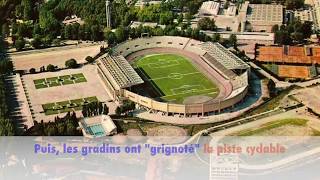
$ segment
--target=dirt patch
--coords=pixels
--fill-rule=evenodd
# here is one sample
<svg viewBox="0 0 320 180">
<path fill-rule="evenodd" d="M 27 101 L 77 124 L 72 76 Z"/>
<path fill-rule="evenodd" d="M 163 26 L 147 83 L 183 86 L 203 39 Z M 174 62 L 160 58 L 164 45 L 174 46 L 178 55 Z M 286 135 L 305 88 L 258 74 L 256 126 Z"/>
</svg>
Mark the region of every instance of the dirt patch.
<svg viewBox="0 0 320 180">
<path fill-rule="evenodd" d="M 160 143 L 163 144 L 176 144 L 184 142 L 186 139 L 187 141 L 187 131 L 182 128 L 174 126 L 160 126 L 152 128 L 151 128 L 147 130 L 147 136 L 155 136 L 157 137 L 150 138 L 151 143 L 156 144 Z"/>
<path fill-rule="evenodd" d="M 150 136 L 186 136 L 187 134 L 187 132 L 182 128 L 174 126 L 159 126 L 157 127 L 151 128 L 147 130 L 147 135 Z"/>
</svg>

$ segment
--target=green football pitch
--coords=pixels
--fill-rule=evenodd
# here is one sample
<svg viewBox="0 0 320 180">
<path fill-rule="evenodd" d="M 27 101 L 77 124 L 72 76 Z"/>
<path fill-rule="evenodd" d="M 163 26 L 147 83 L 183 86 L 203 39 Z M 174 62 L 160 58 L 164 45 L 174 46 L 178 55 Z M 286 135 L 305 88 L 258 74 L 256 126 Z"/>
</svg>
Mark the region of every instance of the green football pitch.
<svg viewBox="0 0 320 180">
<path fill-rule="evenodd" d="M 215 84 L 195 68 L 187 58 L 173 54 L 154 54 L 152 55 L 148 55 L 141 58 L 134 62 L 134 67 L 144 80 L 149 82 L 161 97 L 165 101 L 176 103 L 182 103 L 186 97 L 200 95 L 212 97 L 216 97 L 219 93 L 219 90 Z"/>
</svg>

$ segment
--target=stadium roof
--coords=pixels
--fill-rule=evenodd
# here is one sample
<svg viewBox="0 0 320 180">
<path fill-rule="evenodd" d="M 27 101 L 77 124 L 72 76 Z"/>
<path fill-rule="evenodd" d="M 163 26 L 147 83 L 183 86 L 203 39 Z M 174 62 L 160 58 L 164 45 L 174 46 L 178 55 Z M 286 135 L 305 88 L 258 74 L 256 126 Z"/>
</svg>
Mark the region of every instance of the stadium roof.
<svg viewBox="0 0 320 180">
<path fill-rule="evenodd" d="M 144 82 L 141 78 L 131 66 L 128 62 L 124 57 L 120 55 L 116 56 L 107 55 L 99 59 L 98 64 L 100 68 L 105 72 L 103 73 L 109 74 L 109 76 L 108 77 L 113 79 L 112 83 L 115 88 L 118 89 L 124 88 L 143 83 Z"/>
<path fill-rule="evenodd" d="M 257 55 L 256 59 L 257 61 L 266 62 L 285 63 L 302 64 L 320 64 L 320 47 L 302 47 L 292 46 L 274 47 L 271 46 L 267 47 L 259 47 L 257 51 Z"/>
<path fill-rule="evenodd" d="M 202 44 L 201 43 L 201 48 L 204 50 L 213 57 L 217 61 L 221 64 L 228 69 L 232 70 L 233 69 L 248 69 L 249 67 L 249 65 L 247 64 L 238 57 L 231 52 L 220 44 L 218 43 L 207 42 Z"/>
</svg>

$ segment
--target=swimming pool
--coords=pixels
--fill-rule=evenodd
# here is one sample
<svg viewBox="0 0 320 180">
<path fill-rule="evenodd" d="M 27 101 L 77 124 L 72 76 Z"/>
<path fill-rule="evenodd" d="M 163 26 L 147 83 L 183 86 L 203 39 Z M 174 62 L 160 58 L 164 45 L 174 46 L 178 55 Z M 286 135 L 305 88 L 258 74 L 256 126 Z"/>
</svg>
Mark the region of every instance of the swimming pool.
<svg viewBox="0 0 320 180">
<path fill-rule="evenodd" d="M 94 125 L 87 127 L 87 128 L 90 134 L 91 134 L 97 137 L 105 136 L 105 131 L 102 125 L 100 124 L 96 124 L 98 125 Z"/>
</svg>

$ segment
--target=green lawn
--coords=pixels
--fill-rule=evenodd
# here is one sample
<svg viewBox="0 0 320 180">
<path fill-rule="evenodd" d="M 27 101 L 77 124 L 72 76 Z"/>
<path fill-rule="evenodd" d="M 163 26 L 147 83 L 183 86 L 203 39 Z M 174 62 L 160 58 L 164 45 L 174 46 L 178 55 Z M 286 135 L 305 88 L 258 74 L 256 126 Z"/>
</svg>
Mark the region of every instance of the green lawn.
<svg viewBox="0 0 320 180">
<path fill-rule="evenodd" d="M 44 111 L 45 115 L 51 115 L 56 114 L 63 113 L 71 111 L 77 111 L 82 110 L 82 105 L 83 107 L 84 102 L 98 102 L 98 101 L 97 97 L 93 96 L 95 97 L 89 97 L 80 99 L 76 99 L 64 101 L 52 103 L 44 104 L 43 103 L 42 107 Z"/>
<path fill-rule="evenodd" d="M 161 97 L 164 101 L 168 101 L 176 103 L 182 103 L 185 98 L 191 96 L 199 95 L 203 95 L 212 97 L 216 97 L 220 91 L 215 84 L 195 68 L 188 59 L 184 58 L 184 57 L 172 54 L 156 54 L 154 55 L 150 55 L 143 57 L 135 62 L 133 66 L 140 75 L 143 76 L 143 79 L 149 81 L 152 86 L 157 90 Z"/>
<path fill-rule="evenodd" d="M 77 73 L 79 74 L 72 74 L 73 77 L 78 78 L 85 78 L 83 74 L 81 73 Z"/>
<path fill-rule="evenodd" d="M 34 82 L 36 89 L 40 89 L 44 88 L 53 87 L 64 85 L 74 84 L 78 83 L 87 82 L 86 78 L 85 77 L 82 73 L 78 73 L 78 74 L 65 75 L 56 77 L 51 77 L 47 78 L 39 79 L 34 80 Z"/>
<path fill-rule="evenodd" d="M 248 129 L 238 132 L 232 135 L 241 136 L 252 136 L 260 134 L 275 128 L 281 127 L 286 125 L 301 126 L 305 127 L 307 124 L 308 120 L 304 119 L 299 119 L 294 118 L 290 119 L 283 119 L 267 123 L 266 123 L 259 127 L 254 129 Z"/>
<path fill-rule="evenodd" d="M 90 103 L 91 102 L 97 102 L 98 100 L 96 96 L 92 96 L 94 97 L 90 97 L 84 98 L 84 100 Z"/>
<path fill-rule="evenodd" d="M 47 88 L 49 86 L 46 84 L 35 84 L 36 89 Z"/>
<path fill-rule="evenodd" d="M 33 81 L 35 82 L 33 83 L 38 84 L 43 84 L 47 81 L 44 79 L 38 79 Z"/>
</svg>

